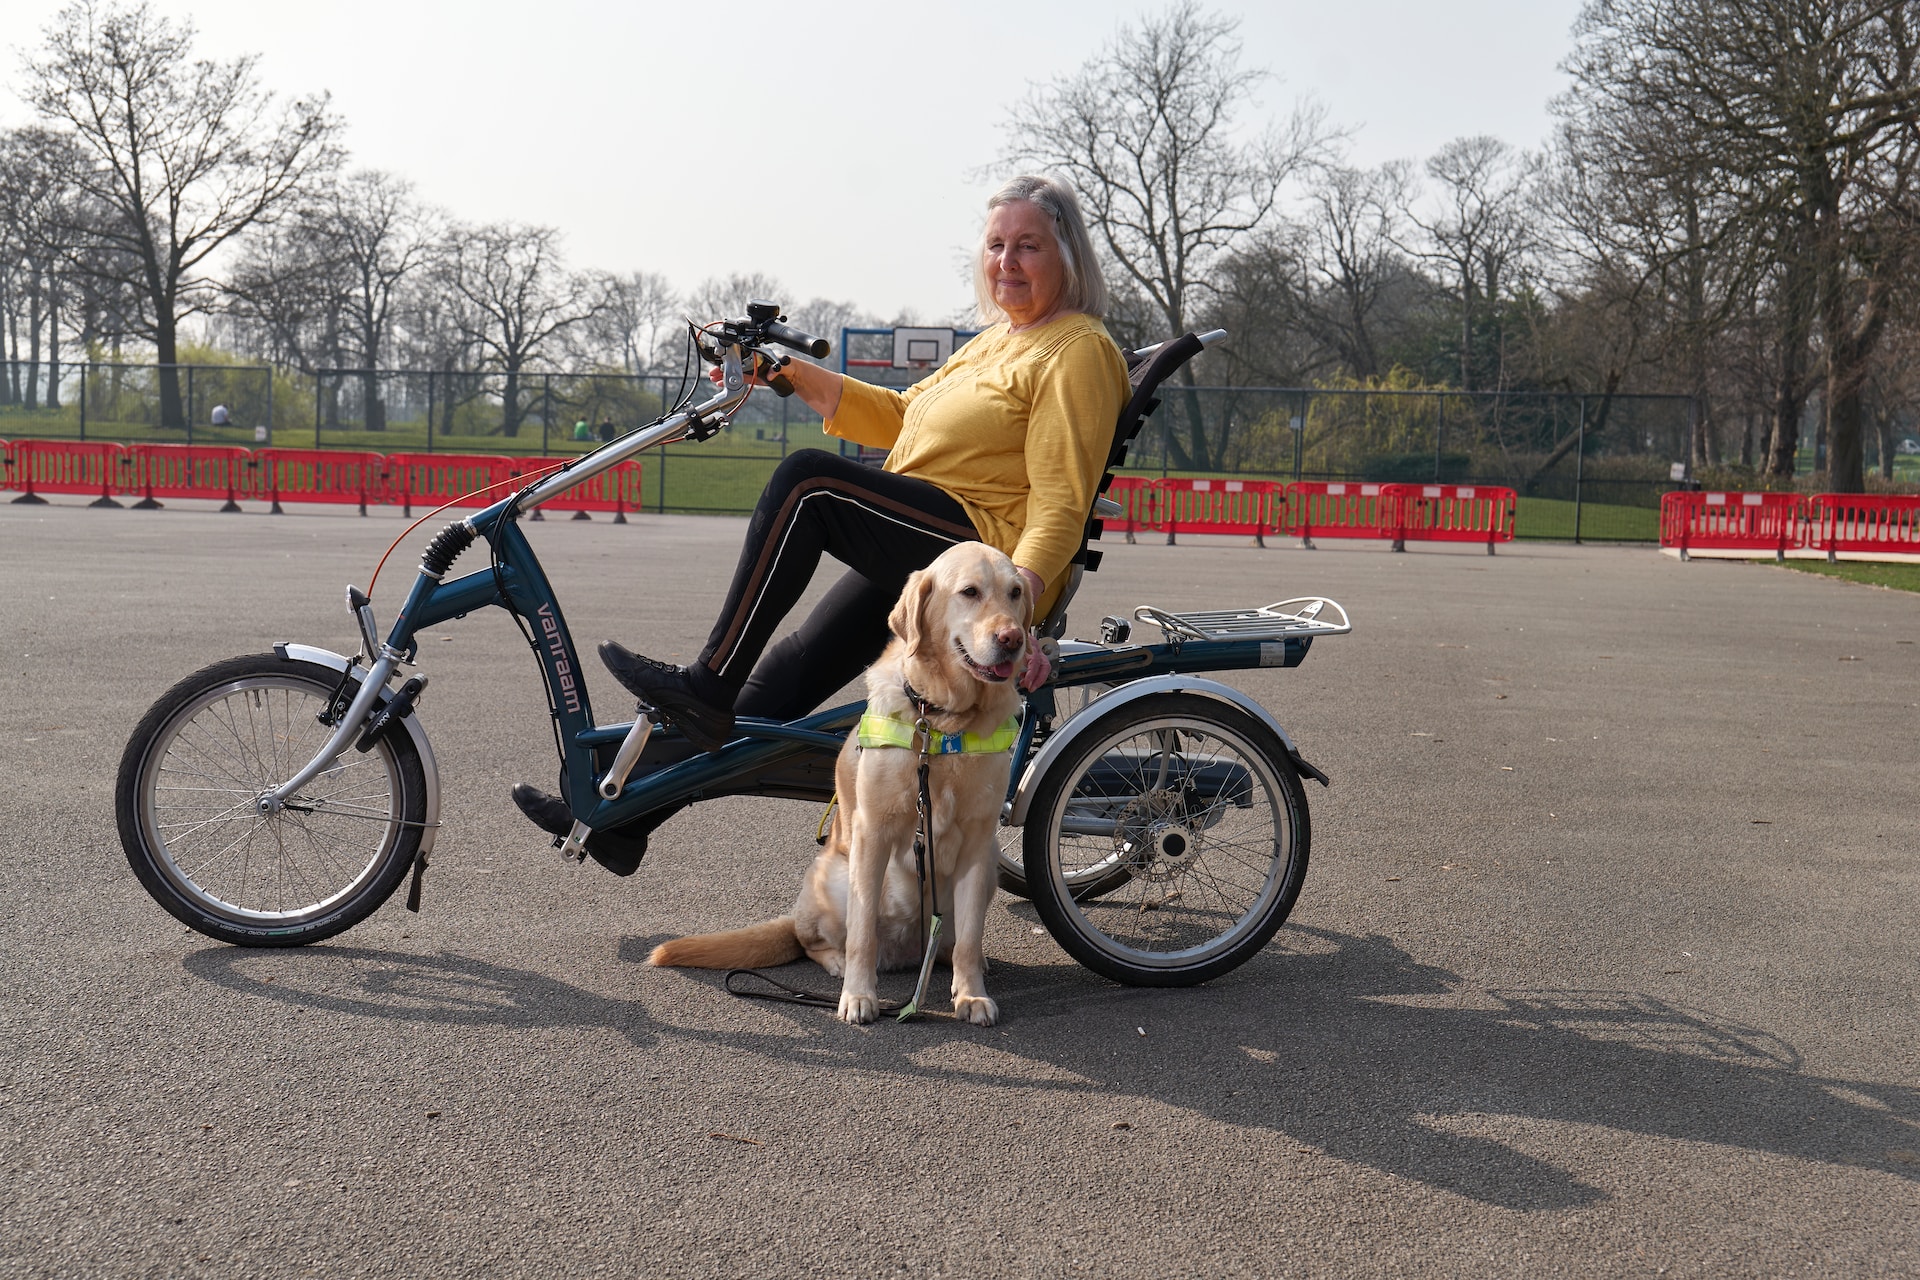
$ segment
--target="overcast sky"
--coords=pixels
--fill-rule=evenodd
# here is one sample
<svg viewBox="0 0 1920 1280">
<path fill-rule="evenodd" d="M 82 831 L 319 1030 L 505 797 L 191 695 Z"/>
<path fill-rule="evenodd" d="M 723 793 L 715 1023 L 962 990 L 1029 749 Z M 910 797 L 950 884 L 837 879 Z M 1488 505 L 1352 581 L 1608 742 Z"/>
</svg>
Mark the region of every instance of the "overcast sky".
<svg viewBox="0 0 1920 1280">
<path fill-rule="evenodd" d="M 738 271 L 776 276 L 795 302 L 826 295 L 887 316 L 909 307 L 925 318 L 945 318 L 970 302 L 962 267 L 977 231 L 1007 108 L 1035 85 L 1073 71 L 1110 39 L 1120 21 L 1154 9 L 1077 0 L 1027 0 L 982 10 L 968 3 L 661 4 L 657 0 L 427 3 L 422 0 L 341 0 L 298 6 L 243 0 L 151 0 L 157 11 L 195 21 L 203 55 L 259 54 L 263 78 L 288 93 L 331 92 L 355 165 L 387 169 L 413 180 L 420 196 L 466 221 L 510 220 L 559 226 L 574 266 L 663 272 L 678 287 Z M 1216 0 L 1211 9 L 1240 17 L 1245 63 L 1274 72 L 1252 115 L 1282 117 L 1302 95 L 1319 100 L 1333 123 L 1353 132 L 1351 159 L 1364 165 L 1425 156 L 1453 137 L 1486 132 L 1527 148 L 1543 142 L 1578 0 Z M 20 59 L 61 6 L 56 0 L 10 0 L 2 119 L 16 125 L 31 117 L 12 92 Z"/>
</svg>

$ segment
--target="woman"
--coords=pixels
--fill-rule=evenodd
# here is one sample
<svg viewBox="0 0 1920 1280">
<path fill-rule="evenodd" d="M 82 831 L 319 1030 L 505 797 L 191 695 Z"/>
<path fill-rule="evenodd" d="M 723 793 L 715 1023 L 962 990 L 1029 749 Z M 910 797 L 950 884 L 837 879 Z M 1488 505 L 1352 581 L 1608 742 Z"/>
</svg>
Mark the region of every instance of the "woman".
<svg viewBox="0 0 1920 1280">
<path fill-rule="evenodd" d="M 891 451 L 882 470 L 821 450 L 800 450 L 780 464 L 758 503 L 723 609 L 699 658 L 686 667 L 657 662 L 607 641 L 600 656 L 624 687 L 674 720 L 695 746 L 709 751 L 732 736 L 736 714 L 789 720 L 810 710 L 876 659 L 889 638 L 886 619 L 907 578 L 955 542 L 979 539 L 1012 557 L 1044 618 L 1066 584 L 1128 387 L 1124 360 L 1101 321 L 1108 295 L 1077 200 L 1069 188 L 1048 178 L 1023 175 L 992 195 L 973 274 L 980 318 L 991 326 L 960 348 L 938 372 L 901 393 L 795 360 L 783 370 L 799 395 L 822 416 L 829 435 Z M 823 551 L 849 569 L 798 629 L 767 650 L 774 629 L 805 591 Z M 560 835 L 572 822 L 562 802 L 522 786 L 514 799 L 542 827 Z"/>
</svg>

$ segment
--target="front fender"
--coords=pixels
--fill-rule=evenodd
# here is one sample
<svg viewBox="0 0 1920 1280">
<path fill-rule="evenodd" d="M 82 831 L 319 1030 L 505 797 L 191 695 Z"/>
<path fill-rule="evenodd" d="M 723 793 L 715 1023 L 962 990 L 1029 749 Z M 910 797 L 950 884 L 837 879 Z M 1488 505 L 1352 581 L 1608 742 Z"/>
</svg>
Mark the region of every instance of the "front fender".
<svg viewBox="0 0 1920 1280">
<path fill-rule="evenodd" d="M 439 829 L 440 813 L 440 789 L 436 760 L 418 712 L 399 718 L 399 724 L 405 728 L 420 758 L 426 786 L 424 822 L 418 856 L 423 859 L 430 855 Z M 312 662 L 344 673 L 353 664 L 343 655 L 317 647 L 293 643 L 281 643 L 274 646 L 274 651 L 289 660 Z M 383 706 L 390 698 L 392 693 L 383 691 L 378 702 Z M 356 678 L 364 679 L 365 671 L 359 671 Z"/>
<path fill-rule="evenodd" d="M 1246 693 L 1215 680 L 1187 674 L 1170 673 L 1122 683 L 1092 701 L 1056 731 L 1024 768 L 1002 825 L 1023 826 L 1033 794 L 1050 767 L 1098 717 L 1120 706 L 1154 694 L 1178 691 L 1208 697 L 1233 705 L 1257 719 L 1273 731 L 1285 748 L 1288 760 L 1302 778 L 1311 778 L 1326 786 L 1329 780 L 1321 771 L 1303 759 L 1290 736 L 1265 707 Z"/>
</svg>

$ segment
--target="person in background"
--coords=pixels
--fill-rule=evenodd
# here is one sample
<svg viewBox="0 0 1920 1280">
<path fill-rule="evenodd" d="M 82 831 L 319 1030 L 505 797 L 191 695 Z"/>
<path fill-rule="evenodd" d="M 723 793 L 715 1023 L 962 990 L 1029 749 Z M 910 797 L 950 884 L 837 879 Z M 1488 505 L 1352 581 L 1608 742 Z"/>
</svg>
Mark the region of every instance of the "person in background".
<svg viewBox="0 0 1920 1280">
<path fill-rule="evenodd" d="M 211 412 L 211 421 L 213 426 L 222 427 L 229 425 L 230 421 L 230 412 L 224 404 L 219 404 L 214 406 Z"/>
<path fill-rule="evenodd" d="M 600 441 L 605 442 L 611 442 L 615 437 L 617 433 L 615 425 L 610 418 L 606 418 L 600 423 L 598 431 Z"/>
<path fill-rule="evenodd" d="M 577 420 L 573 432 L 573 440 L 578 441 L 591 441 L 592 433 L 588 423 L 585 419 Z"/>
</svg>

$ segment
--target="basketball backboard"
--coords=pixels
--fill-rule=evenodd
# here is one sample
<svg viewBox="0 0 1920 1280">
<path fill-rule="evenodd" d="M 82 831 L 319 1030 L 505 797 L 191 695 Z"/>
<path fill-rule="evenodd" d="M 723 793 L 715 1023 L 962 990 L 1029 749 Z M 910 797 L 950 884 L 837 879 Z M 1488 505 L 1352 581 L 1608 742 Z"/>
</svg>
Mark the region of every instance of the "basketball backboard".
<svg viewBox="0 0 1920 1280">
<path fill-rule="evenodd" d="M 952 353 L 955 335 L 953 328 L 909 327 L 898 327 L 893 330 L 892 367 L 898 369 L 931 369 L 943 365 Z"/>
</svg>

